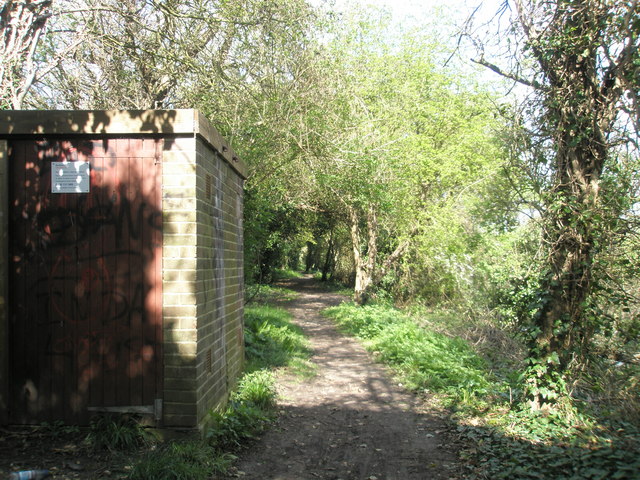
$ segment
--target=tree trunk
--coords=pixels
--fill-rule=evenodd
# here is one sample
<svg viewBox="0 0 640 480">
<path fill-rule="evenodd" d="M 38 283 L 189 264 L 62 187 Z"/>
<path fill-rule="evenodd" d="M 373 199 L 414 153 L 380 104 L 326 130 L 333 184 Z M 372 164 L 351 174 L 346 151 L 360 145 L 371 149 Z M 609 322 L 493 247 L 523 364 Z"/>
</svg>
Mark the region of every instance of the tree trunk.
<svg viewBox="0 0 640 480">
<path fill-rule="evenodd" d="M 375 272 L 377 252 L 377 240 L 378 232 L 377 215 L 373 206 L 370 206 L 367 215 L 367 247 L 366 256 L 364 256 L 361 247 L 362 240 L 360 230 L 360 220 L 355 209 L 350 206 L 349 211 L 351 226 L 351 233 L 353 249 L 355 273 L 354 302 L 358 305 L 364 305 L 369 299 Z"/>
<path fill-rule="evenodd" d="M 531 404 L 534 409 L 544 408 L 545 404 L 551 403 L 562 387 L 562 376 L 575 358 L 580 358 L 586 354 L 586 347 L 595 331 L 587 311 L 593 275 L 593 266 L 599 227 L 595 221 L 599 208 L 599 183 L 604 157 L 600 157 L 597 145 L 590 144 L 587 148 L 575 149 L 560 144 L 556 154 L 558 171 L 544 223 L 543 243 L 547 250 L 546 269 L 541 280 L 539 295 L 543 305 L 534 320 L 538 333 L 532 340 L 529 357 L 538 365 L 529 379 Z"/>
<path fill-rule="evenodd" d="M 585 318 L 585 306 L 590 293 L 596 238 L 594 219 L 599 207 L 599 180 L 602 168 L 591 168 L 587 166 L 602 163 L 593 158 L 593 148 L 590 153 L 561 149 L 557 153 L 562 172 L 551 195 L 555 197 L 549 207 L 549 213 L 545 221 L 544 243 L 547 247 L 547 260 L 548 270 L 542 280 L 541 290 L 546 297 L 537 321 L 540 333 L 536 339 L 536 345 L 543 357 L 547 359 L 553 354 L 557 354 L 559 370 L 565 370 L 575 352 L 575 347 L 589 336 L 591 331 Z"/>
<path fill-rule="evenodd" d="M 305 273 L 309 273 L 314 266 L 315 266 L 316 248 L 312 242 L 308 241 L 306 245 L 307 247 L 307 252 L 305 262 Z"/>
<path fill-rule="evenodd" d="M 552 140 L 555 154 L 550 170 L 553 174 L 552 185 L 547 193 L 546 210 L 543 219 L 543 245 L 546 255 L 538 298 L 542 305 L 534 319 L 535 332 L 531 340 L 529 357 L 534 367 L 528 379 L 533 405 L 538 407 L 549 400 L 549 392 L 557 388 L 572 361 L 585 355 L 599 321 L 590 311 L 594 278 L 594 259 L 607 238 L 620 212 L 613 211 L 607 201 L 609 192 L 601 191 L 600 180 L 609 156 L 615 155 L 610 138 L 626 93 L 637 99 L 637 34 L 632 20 L 637 13 L 637 1 L 626 5 L 618 1 L 618 14 L 613 15 L 612 4 L 599 0 L 558 0 L 544 4 L 514 0 L 527 45 L 537 62 L 544 81 L 521 82 L 538 89 L 545 113 L 540 123 L 540 133 Z"/>
<path fill-rule="evenodd" d="M 354 208 L 349 208 L 355 270 L 355 277 L 354 300 L 357 305 L 364 305 L 369 300 L 372 288 L 379 283 L 393 265 L 400 259 L 407 249 L 412 239 L 417 232 L 417 228 L 412 231 L 404 241 L 400 242 L 393 252 L 387 256 L 385 260 L 378 266 L 378 249 L 377 245 L 378 237 L 378 224 L 377 213 L 374 206 L 370 206 L 367 215 L 367 245 L 366 258 L 362 253 L 361 248 L 362 242 L 359 219 Z"/>
<path fill-rule="evenodd" d="M 325 282 L 328 278 L 328 275 L 332 268 L 332 262 L 334 251 L 334 231 L 335 230 L 331 229 L 326 252 L 322 268 L 322 274 L 321 281 Z"/>
<path fill-rule="evenodd" d="M 22 108 L 25 97 L 35 82 L 37 70 L 36 53 L 37 47 L 44 32 L 48 21 L 52 14 L 50 10 L 52 0 L 34 1 L 17 1 L 12 0 L 4 2 L 0 9 L 0 71 L 0 108 L 4 109 L 9 108 L 18 109 Z"/>
</svg>

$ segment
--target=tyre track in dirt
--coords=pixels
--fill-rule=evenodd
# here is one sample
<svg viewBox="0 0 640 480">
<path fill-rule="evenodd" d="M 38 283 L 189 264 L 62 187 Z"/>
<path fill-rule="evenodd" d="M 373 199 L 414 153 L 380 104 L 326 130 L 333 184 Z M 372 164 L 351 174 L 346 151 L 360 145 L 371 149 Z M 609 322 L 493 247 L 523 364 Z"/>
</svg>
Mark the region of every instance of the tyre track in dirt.
<svg viewBox="0 0 640 480">
<path fill-rule="evenodd" d="M 280 371 L 276 378 L 281 412 L 277 424 L 240 456 L 236 476 L 248 479 L 293 480 L 416 480 L 457 478 L 455 471 L 457 454 L 454 447 L 447 444 L 446 434 L 447 424 L 439 412 L 429 410 L 418 398 L 402 389 L 383 366 L 376 364 L 357 341 L 338 332 L 332 321 L 319 315 L 323 309 L 344 301 L 345 297 L 322 290 L 316 281 L 308 277 L 289 281 L 285 286 L 299 292 L 299 297 L 287 304 L 287 308 L 309 339 L 313 353 L 311 360 L 317 367 L 317 375 L 305 381 Z"/>
</svg>

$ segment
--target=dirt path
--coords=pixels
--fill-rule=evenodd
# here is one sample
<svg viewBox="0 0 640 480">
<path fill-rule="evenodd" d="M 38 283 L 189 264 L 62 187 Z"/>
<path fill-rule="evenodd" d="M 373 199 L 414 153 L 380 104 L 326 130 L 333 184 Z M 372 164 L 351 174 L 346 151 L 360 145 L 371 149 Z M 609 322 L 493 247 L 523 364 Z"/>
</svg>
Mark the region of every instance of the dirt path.
<svg viewBox="0 0 640 480">
<path fill-rule="evenodd" d="M 301 295 L 287 307 L 310 340 L 313 352 L 312 361 L 317 365 L 317 375 L 308 381 L 281 374 L 277 384 L 282 412 L 277 425 L 241 456 L 238 466 L 238 476 L 249 479 L 296 480 L 415 480 L 458 478 L 453 470 L 456 462 L 455 450 L 448 446 L 444 434 L 447 424 L 434 412 L 430 412 L 412 395 L 402 390 L 391 378 L 385 368 L 375 363 L 357 341 L 339 333 L 331 321 L 320 316 L 321 309 L 340 303 L 344 297 L 321 290 L 313 279 L 307 277 L 287 283 L 287 287 L 298 291 Z"/>
</svg>

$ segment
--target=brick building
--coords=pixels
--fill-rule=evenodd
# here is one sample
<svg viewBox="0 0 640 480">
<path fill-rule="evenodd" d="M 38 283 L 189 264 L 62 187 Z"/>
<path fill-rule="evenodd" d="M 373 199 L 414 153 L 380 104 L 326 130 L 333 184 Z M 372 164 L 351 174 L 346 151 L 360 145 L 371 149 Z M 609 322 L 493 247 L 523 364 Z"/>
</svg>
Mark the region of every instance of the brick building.
<svg viewBox="0 0 640 480">
<path fill-rule="evenodd" d="M 0 387 L 0 423 L 38 423 L 57 420 L 84 425 L 95 412 L 138 412 L 161 426 L 195 428 L 206 423 L 208 410 L 225 402 L 243 364 L 243 227 L 242 223 L 244 164 L 198 111 L 191 110 L 148 111 L 0 111 Z"/>
</svg>

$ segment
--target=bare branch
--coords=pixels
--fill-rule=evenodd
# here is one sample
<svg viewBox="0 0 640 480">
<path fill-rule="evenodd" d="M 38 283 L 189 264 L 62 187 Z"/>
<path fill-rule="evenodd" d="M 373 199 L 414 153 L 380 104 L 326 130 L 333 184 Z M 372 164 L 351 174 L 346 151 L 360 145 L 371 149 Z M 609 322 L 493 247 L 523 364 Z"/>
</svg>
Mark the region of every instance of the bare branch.
<svg viewBox="0 0 640 480">
<path fill-rule="evenodd" d="M 496 65 L 487 61 L 482 57 L 479 59 L 471 59 L 471 61 L 475 63 L 483 66 L 493 71 L 503 77 L 509 79 L 526 86 L 534 88 L 537 90 L 543 90 L 546 88 L 536 81 L 529 81 L 523 78 L 513 74 L 504 71 Z"/>
</svg>

